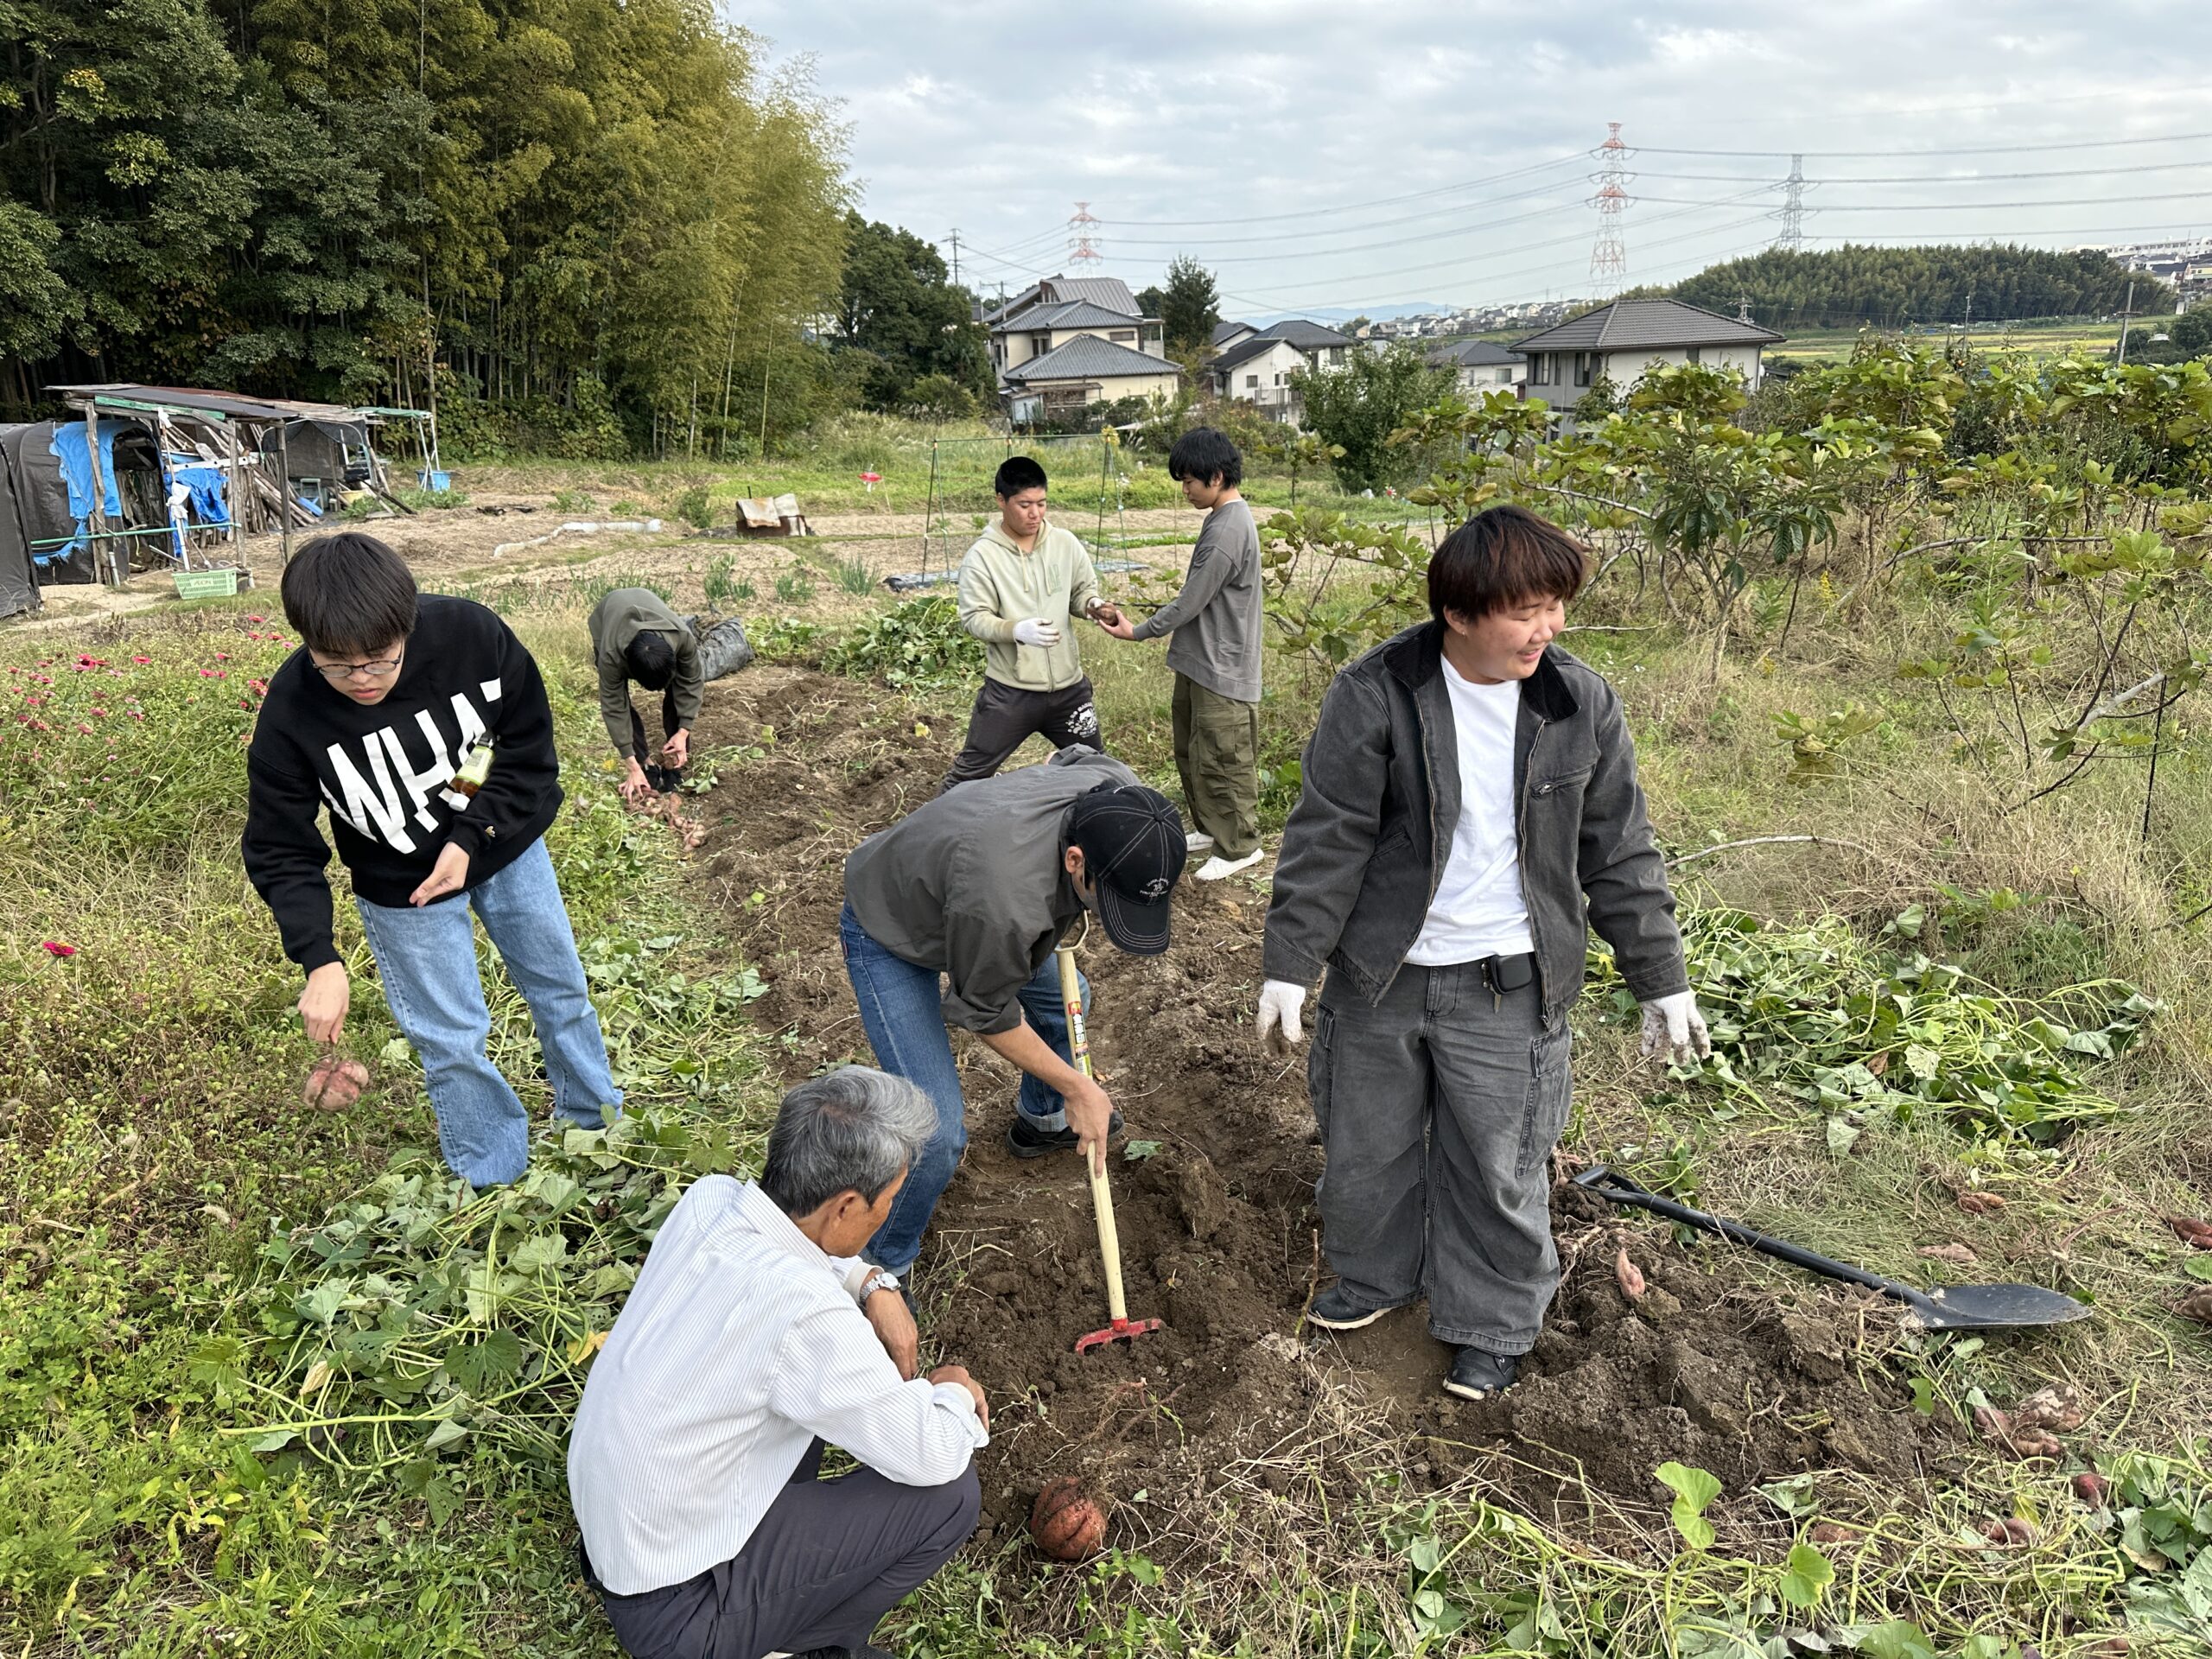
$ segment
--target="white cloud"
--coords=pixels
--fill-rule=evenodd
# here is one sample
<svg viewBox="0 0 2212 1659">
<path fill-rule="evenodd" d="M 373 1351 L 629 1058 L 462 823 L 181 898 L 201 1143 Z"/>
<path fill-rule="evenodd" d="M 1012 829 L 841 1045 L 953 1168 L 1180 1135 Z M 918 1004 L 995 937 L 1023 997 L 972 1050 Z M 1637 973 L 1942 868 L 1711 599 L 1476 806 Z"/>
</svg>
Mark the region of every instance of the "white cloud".
<svg viewBox="0 0 2212 1659">
<path fill-rule="evenodd" d="M 1247 308 L 1512 297 L 1586 289 L 1592 162 L 1578 158 L 1617 119 L 1637 153 L 1626 231 L 1631 279 L 1662 279 L 1765 244 L 1778 181 L 1796 150 L 1816 179 L 1939 175 L 1953 181 L 1815 187 L 1807 230 L 1817 238 L 2032 236 L 2049 244 L 2124 238 L 2171 223 L 2212 226 L 2212 141 L 2036 152 L 2026 146 L 2211 130 L 2212 6 L 2138 5 L 2127 26 L 2048 0 L 1962 8 L 1937 0 L 1866 0 L 1852 7 L 1768 7 L 1682 0 L 1638 12 L 1586 0 L 1422 0 L 1386 6 L 1147 0 L 1012 12 L 978 4 L 774 0 L 734 16 L 788 54 L 813 54 L 822 90 L 845 101 L 866 213 L 940 241 L 961 227 L 963 276 L 988 288 L 1064 267 L 1072 202 L 1089 199 L 1111 271 L 1141 286 L 1179 249 L 1206 260 Z M 2094 168 L 2100 175 L 2002 182 L 1960 175 Z M 1994 209 L 1978 203 L 2078 200 L 2088 206 Z M 2117 170 L 2156 161 L 2191 164 L 2157 174 Z M 1666 150 L 1763 151 L 1751 156 L 1669 156 Z M 2127 196 L 2198 193 L 2191 200 L 2129 201 Z M 1992 154 L 1897 156 L 1986 147 Z"/>
</svg>

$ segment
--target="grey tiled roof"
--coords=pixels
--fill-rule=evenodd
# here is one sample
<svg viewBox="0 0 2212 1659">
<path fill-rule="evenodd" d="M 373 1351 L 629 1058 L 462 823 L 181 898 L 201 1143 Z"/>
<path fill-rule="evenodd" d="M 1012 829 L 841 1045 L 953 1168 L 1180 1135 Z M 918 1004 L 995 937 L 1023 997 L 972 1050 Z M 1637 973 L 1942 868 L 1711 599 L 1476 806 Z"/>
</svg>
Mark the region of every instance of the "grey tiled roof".
<svg viewBox="0 0 2212 1659">
<path fill-rule="evenodd" d="M 1515 343 L 1515 352 L 1661 349 L 1694 346 L 1777 343 L 1784 335 L 1675 300 L 1661 298 L 1618 301 Z"/>
<path fill-rule="evenodd" d="M 1141 311 L 1126 283 L 1117 277 L 1072 277 L 1057 274 L 1031 285 L 990 315 L 988 320 L 995 325 L 1010 321 L 1021 321 L 1023 310 L 1039 302 L 1056 305 L 1083 300 L 1125 317 L 1137 317 Z"/>
<path fill-rule="evenodd" d="M 1104 377 L 1181 372 L 1175 363 L 1091 335 L 1080 335 L 1040 356 L 1006 370 L 1004 378 L 1013 384 L 1059 380 L 1084 380 Z"/>
<path fill-rule="evenodd" d="M 1003 327 L 1006 331 L 1101 327 L 1135 327 L 1141 319 L 1115 311 L 1084 299 L 1065 302 L 1040 304 L 1016 315 Z"/>
<path fill-rule="evenodd" d="M 1253 325 L 1236 321 L 1224 320 L 1217 323 L 1211 333 L 1211 343 L 1217 347 L 1234 336 L 1243 333 L 1257 331 Z"/>
<path fill-rule="evenodd" d="M 1357 343 L 1350 337 L 1304 319 L 1286 319 L 1262 331 L 1262 335 L 1286 340 L 1300 350 L 1308 352 L 1332 346 L 1348 346 Z"/>
<path fill-rule="evenodd" d="M 1294 344 L 1278 336 L 1263 334 L 1229 346 L 1205 365 L 1217 372 L 1230 372 L 1246 362 L 1264 355 L 1277 346 L 1287 346 L 1295 351 Z"/>
<path fill-rule="evenodd" d="M 1491 341 L 1468 340 L 1439 346 L 1427 354 L 1427 361 L 1433 365 L 1448 365 L 1458 367 L 1473 367 L 1499 365 L 1519 365 L 1522 360 L 1515 352 Z"/>
</svg>

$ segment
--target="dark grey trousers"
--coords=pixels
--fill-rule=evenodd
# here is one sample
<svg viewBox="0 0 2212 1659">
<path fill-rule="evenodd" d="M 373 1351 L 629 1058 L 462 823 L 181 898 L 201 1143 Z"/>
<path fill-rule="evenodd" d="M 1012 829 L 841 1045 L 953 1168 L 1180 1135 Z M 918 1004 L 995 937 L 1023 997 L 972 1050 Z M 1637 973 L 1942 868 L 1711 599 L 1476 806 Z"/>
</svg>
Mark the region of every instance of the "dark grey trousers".
<svg viewBox="0 0 2212 1659">
<path fill-rule="evenodd" d="M 817 1478 L 823 1446 L 817 1440 L 735 1558 L 683 1583 L 638 1595 L 600 1594 L 617 1637 L 632 1659 L 757 1659 L 769 1652 L 863 1647 L 883 1614 L 939 1569 L 975 1532 L 981 1495 L 974 1466 L 945 1485 L 919 1488 L 899 1484 L 867 1468 L 826 1481 Z M 586 1576 L 597 1586 L 587 1558 Z"/>
<path fill-rule="evenodd" d="M 1050 692 L 1017 689 L 986 677 L 975 703 L 964 745 L 943 781 L 944 789 L 992 776 L 1031 735 L 1041 733 L 1056 750 L 1077 743 L 1103 753 L 1091 681 L 1086 677 L 1067 688 Z"/>
<path fill-rule="evenodd" d="M 1571 1098 L 1567 1022 L 1543 1027 L 1538 983 L 1494 998 L 1474 964 L 1429 969 L 1405 964 L 1378 1006 L 1370 1007 L 1330 975 L 1320 999 L 1309 1061 L 1309 1089 L 1327 1160 L 1318 1193 L 1325 1255 L 1351 1292 L 1373 1306 L 1398 1306 L 1427 1296 L 1431 1332 L 1441 1341 L 1510 1356 L 1533 1347 L 1559 1275 L 1548 1220 L 1548 1154 L 1566 1124 Z"/>
</svg>

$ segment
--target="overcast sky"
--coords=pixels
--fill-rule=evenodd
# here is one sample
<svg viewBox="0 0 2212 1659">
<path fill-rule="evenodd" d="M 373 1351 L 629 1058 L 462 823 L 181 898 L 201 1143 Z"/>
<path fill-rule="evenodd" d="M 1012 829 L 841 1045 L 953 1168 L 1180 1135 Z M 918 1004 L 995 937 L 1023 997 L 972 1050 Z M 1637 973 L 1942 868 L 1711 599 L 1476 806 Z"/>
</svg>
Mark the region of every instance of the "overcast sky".
<svg viewBox="0 0 2212 1659">
<path fill-rule="evenodd" d="M 1667 280 L 1772 242 L 1791 151 L 1804 152 L 1806 242 L 2017 239 L 2052 246 L 2212 234 L 2212 3 L 1861 0 L 1853 5 L 1599 5 L 1568 0 L 1376 4 L 1139 0 L 1029 6 L 838 0 L 727 6 L 727 15 L 768 38 L 777 58 L 811 57 L 820 90 L 842 104 L 865 212 L 938 242 L 959 227 L 963 278 L 986 291 L 1061 270 L 1117 275 L 1141 288 L 1179 251 L 1215 269 L 1230 313 L 1484 302 L 1591 294 L 1592 148 L 1621 122 L 1632 203 L 1621 218 L 1629 282 Z M 1071 264 L 1067 222 L 1087 199 L 1103 263 Z"/>
</svg>

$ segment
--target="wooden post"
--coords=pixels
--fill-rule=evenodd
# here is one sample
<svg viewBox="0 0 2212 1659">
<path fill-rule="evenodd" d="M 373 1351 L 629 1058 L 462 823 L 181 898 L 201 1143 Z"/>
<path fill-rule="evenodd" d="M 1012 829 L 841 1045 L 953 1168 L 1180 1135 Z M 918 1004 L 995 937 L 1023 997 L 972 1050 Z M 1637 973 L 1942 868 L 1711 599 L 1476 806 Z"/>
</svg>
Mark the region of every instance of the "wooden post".
<svg viewBox="0 0 2212 1659">
<path fill-rule="evenodd" d="M 291 548 L 291 521 L 293 503 L 289 492 L 288 448 L 285 421 L 281 418 L 277 423 L 278 453 L 278 511 L 280 527 L 280 563 L 288 568 Z"/>
<path fill-rule="evenodd" d="M 87 446 L 87 458 L 91 483 L 91 499 L 87 520 L 88 545 L 95 569 L 101 569 L 101 549 L 106 524 L 104 505 L 105 486 L 99 460 L 98 442 L 98 422 L 95 401 L 88 397 L 82 405 Z M 122 576 L 115 574 L 111 585 L 121 586 Z M 113 574 L 112 560 L 107 569 Z"/>
</svg>

